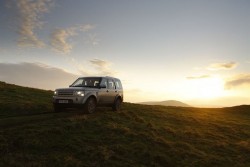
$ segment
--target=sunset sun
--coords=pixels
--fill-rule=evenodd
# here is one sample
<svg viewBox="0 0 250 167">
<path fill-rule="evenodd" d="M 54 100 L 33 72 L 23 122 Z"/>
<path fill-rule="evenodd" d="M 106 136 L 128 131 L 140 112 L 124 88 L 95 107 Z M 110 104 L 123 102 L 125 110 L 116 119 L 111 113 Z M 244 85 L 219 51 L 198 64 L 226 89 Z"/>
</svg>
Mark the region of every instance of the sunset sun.
<svg viewBox="0 0 250 167">
<path fill-rule="evenodd" d="M 224 94 L 224 83 L 222 79 L 218 77 L 207 77 L 209 78 L 195 79 L 189 80 L 188 83 L 189 88 L 186 88 L 190 91 L 189 96 L 191 98 L 209 99 L 211 99 L 223 96 Z"/>
</svg>

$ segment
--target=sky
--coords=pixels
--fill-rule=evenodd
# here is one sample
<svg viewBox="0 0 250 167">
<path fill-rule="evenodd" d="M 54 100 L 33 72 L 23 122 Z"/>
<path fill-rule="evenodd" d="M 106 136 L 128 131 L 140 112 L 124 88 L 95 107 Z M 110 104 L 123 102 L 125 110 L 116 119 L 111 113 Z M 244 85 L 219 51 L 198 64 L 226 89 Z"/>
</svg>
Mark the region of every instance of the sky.
<svg viewBox="0 0 250 167">
<path fill-rule="evenodd" d="M 217 107 L 232 106 L 250 103 L 250 0 L 158 0 L 154 1 L 148 0 L 76 0 L 72 1 L 64 0 L 0 0 L 0 81 L 26 86 L 49 90 L 61 87 L 66 87 L 80 76 L 112 76 L 120 78 L 123 84 L 125 101 L 134 103 L 148 101 L 179 100 L 193 106 Z"/>
</svg>

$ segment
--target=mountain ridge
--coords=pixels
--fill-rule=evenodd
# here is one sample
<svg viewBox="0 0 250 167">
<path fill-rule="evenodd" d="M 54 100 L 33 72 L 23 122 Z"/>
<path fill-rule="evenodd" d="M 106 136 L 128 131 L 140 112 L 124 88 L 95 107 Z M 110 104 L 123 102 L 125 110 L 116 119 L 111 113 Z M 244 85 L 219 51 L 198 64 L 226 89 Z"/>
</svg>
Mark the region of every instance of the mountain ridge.
<svg viewBox="0 0 250 167">
<path fill-rule="evenodd" d="M 141 102 L 138 104 L 151 105 L 156 105 L 169 106 L 184 107 L 193 107 L 183 102 L 175 100 L 166 100 L 164 101 L 153 101 Z"/>
</svg>

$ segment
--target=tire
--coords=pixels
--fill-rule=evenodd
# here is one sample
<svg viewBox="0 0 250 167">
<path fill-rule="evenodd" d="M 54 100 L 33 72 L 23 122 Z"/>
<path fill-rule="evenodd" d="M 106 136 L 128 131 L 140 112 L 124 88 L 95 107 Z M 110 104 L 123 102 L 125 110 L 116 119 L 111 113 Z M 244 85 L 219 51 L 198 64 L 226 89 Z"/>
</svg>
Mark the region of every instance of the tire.
<svg viewBox="0 0 250 167">
<path fill-rule="evenodd" d="M 63 108 L 55 104 L 54 105 L 54 112 L 60 112 L 64 109 Z"/>
<path fill-rule="evenodd" d="M 84 109 L 86 113 L 91 114 L 95 112 L 96 108 L 96 102 L 95 98 L 91 97 L 87 100 L 87 101 L 84 106 Z"/>
<path fill-rule="evenodd" d="M 120 111 L 121 109 L 122 100 L 119 98 L 117 98 L 114 103 L 112 108 L 114 112 L 115 111 Z"/>
</svg>

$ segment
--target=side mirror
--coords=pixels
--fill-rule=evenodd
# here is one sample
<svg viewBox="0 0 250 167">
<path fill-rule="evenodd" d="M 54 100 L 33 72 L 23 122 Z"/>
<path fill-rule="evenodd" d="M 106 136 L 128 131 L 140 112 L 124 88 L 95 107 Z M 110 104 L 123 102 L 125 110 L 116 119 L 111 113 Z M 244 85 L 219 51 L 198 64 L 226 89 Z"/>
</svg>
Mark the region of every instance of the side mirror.
<svg viewBox="0 0 250 167">
<path fill-rule="evenodd" d="M 107 88 L 105 84 L 100 84 L 99 88 Z"/>
</svg>

